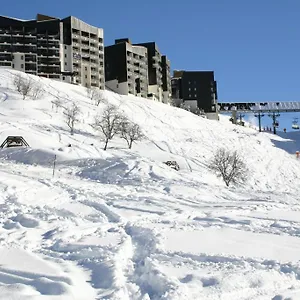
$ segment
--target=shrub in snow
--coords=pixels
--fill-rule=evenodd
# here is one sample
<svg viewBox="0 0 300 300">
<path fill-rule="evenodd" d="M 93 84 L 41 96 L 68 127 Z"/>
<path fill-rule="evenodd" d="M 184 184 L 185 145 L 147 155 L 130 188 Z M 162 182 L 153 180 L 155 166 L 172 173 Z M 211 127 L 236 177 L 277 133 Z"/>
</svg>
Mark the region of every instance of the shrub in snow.
<svg viewBox="0 0 300 300">
<path fill-rule="evenodd" d="M 180 108 L 190 112 L 191 110 L 190 104 L 189 106 L 188 104 L 184 102 L 180 104 Z"/>
<path fill-rule="evenodd" d="M 236 151 L 230 151 L 223 148 L 219 148 L 214 155 L 209 165 L 210 169 L 214 171 L 220 176 L 222 177 L 227 187 L 232 183 L 238 184 L 244 182 L 247 178 L 248 173 L 248 169 L 246 165 Z"/>
<path fill-rule="evenodd" d="M 37 99 L 43 96 L 45 91 L 44 90 L 41 84 L 36 82 L 33 85 L 31 92 L 31 95 L 33 99 Z"/>
<path fill-rule="evenodd" d="M 122 117 L 120 124 L 119 131 L 121 138 L 125 139 L 128 145 L 129 149 L 131 149 L 134 141 L 138 141 L 144 138 L 144 136 L 139 125 L 132 122 L 125 117 Z"/>
<path fill-rule="evenodd" d="M 175 170 L 178 171 L 180 169 L 179 164 L 175 161 L 167 161 L 163 163 L 169 166 Z"/>
<path fill-rule="evenodd" d="M 17 91 L 23 96 L 23 100 L 25 100 L 26 97 L 29 96 L 34 84 L 34 83 L 30 78 L 26 78 L 21 74 L 17 74 L 19 75 L 15 75 L 13 79 L 13 84 Z"/>
<path fill-rule="evenodd" d="M 107 150 L 107 146 L 109 141 L 110 140 L 119 132 L 120 124 L 122 117 L 116 107 L 112 105 L 107 105 L 102 114 L 95 117 L 94 122 L 94 123 L 90 125 L 96 130 L 100 131 L 104 136 L 105 138 L 105 143 L 104 150 Z"/>
<path fill-rule="evenodd" d="M 204 117 L 202 118 L 207 118 L 205 113 L 203 109 L 201 109 L 198 107 L 192 112 L 199 116 Z"/>
<path fill-rule="evenodd" d="M 65 121 L 68 126 L 70 129 L 71 135 L 75 134 L 74 133 L 74 128 L 76 123 L 79 122 L 78 115 L 79 117 L 80 112 L 81 112 L 79 107 L 74 103 L 73 103 L 71 107 L 67 107 L 65 108 L 63 113 L 65 116 Z"/>
</svg>

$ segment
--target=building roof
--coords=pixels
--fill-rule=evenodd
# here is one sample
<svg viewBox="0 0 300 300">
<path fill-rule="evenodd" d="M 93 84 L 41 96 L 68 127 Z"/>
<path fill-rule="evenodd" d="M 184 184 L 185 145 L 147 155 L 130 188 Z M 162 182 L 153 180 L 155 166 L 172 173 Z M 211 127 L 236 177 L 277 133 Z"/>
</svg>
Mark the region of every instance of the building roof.
<svg viewBox="0 0 300 300">
<path fill-rule="evenodd" d="M 22 22 L 30 22 L 35 21 L 35 19 L 27 20 L 17 18 L 1 15 L 0 16 L 0 17 L 9 19 Z"/>
</svg>

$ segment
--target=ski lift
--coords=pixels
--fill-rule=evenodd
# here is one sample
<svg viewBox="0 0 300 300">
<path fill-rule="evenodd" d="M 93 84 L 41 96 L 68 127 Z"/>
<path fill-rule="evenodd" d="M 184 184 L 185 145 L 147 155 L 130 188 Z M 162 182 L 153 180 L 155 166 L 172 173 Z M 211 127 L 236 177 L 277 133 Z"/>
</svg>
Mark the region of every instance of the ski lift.
<svg viewBox="0 0 300 300">
<path fill-rule="evenodd" d="M 293 122 L 292 127 L 293 129 L 298 130 L 299 128 L 298 122 L 298 118 L 294 118 L 292 124 Z"/>
</svg>

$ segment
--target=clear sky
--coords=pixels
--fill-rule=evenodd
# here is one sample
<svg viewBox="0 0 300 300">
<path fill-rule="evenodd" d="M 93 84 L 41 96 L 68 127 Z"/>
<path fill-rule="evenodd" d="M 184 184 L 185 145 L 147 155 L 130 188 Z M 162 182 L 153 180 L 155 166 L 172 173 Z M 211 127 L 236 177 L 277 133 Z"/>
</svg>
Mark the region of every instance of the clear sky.
<svg viewBox="0 0 300 300">
<path fill-rule="evenodd" d="M 79 0 L 53 0 L 49 1 L 41 0 L 15 0 L 6 2 L 1 7 L 0 14 L 25 19 L 34 19 L 37 12 L 63 18 L 69 15 L 73 15 L 93 25 L 104 28 L 106 46 L 112 44 L 115 38 L 129 37 L 133 43 L 152 41 L 156 41 L 162 53 L 167 55 L 171 61 L 172 69 L 199 70 L 214 70 L 218 85 L 219 101 L 300 101 L 300 0 L 153 0 L 149 1 L 133 0 Z"/>
</svg>

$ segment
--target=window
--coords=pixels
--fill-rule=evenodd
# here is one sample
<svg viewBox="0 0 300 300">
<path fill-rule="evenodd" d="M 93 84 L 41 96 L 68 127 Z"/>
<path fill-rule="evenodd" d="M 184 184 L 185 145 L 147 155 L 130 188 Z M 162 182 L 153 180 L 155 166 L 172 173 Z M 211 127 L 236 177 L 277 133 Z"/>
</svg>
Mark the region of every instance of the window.
<svg viewBox="0 0 300 300">
<path fill-rule="evenodd" d="M 189 94 L 189 98 L 191 98 L 191 94 Z"/>
<path fill-rule="evenodd" d="M 24 68 L 24 64 L 21 64 L 21 68 Z"/>
<path fill-rule="evenodd" d="M 85 71 L 87 71 L 87 67 L 85 67 Z"/>
<path fill-rule="evenodd" d="M 190 85 L 191 83 L 189 80 L 188 84 Z"/>
<path fill-rule="evenodd" d="M 12 68 L 15 68 L 14 64 L 12 64 Z"/>
<path fill-rule="evenodd" d="M 65 44 L 64 48 L 67 49 L 67 46 Z"/>
<path fill-rule="evenodd" d="M 198 89 L 194 88 L 194 92 L 195 91 Z"/>
<path fill-rule="evenodd" d="M 197 98 L 197 94 L 195 94 L 194 97 Z"/>
<path fill-rule="evenodd" d="M 21 57 L 21 60 L 25 59 L 24 58 L 23 54 Z"/>
<path fill-rule="evenodd" d="M 189 88 L 189 91 L 191 91 L 191 88 Z"/>
<path fill-rule="evenodd" d="M 63 76 L 63 80 L 65 80 L 65 76 Z"/>
<path fill-rule="evenodd" d="M 67 58 L 67 54 L 65 54 L 65 58 Z"/>
<path fill-rule="evenodd" d="M 86 80 L 87 79 L 87 75 L 85 75 Z"/>
<path fill-rule="evenodd" d="M 12 55 L 12 59 L 14 59 L 14 55 Z"/>
</svg>

